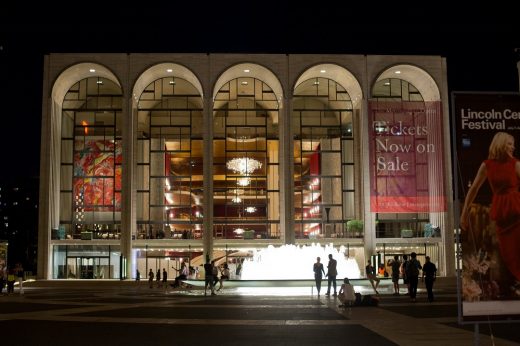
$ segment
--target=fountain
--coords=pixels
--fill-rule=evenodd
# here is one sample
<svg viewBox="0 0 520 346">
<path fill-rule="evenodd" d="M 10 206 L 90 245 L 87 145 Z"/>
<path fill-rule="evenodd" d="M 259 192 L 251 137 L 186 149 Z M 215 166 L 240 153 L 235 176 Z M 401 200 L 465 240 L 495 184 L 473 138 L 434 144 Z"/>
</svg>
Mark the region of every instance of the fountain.
<svg viewBox="0 0 520 346">
<path fill-rule="evenodd" d="M 324 266 L 325 272 L 327 272 L 328 255 L 332 254 L 333 258 L 337 261 L 338 279 L 346 277 L 351 278 L 360 278 L 360 272 L 359 267 L 355 259 L 345 257 L 345 247 L 334 248 L 333 244 L 322 246 L 319 244 L 313 244 L 309 246 L 283 245 L 279 247 L 275 247 L 271 245 L 267 249 L 255 250 L 251 259 L 246 259 L 243 264 L 241 278 L 243 280 L 302 280 L 314 278 L 313 265 L 319 256 Z"/>
</svg>

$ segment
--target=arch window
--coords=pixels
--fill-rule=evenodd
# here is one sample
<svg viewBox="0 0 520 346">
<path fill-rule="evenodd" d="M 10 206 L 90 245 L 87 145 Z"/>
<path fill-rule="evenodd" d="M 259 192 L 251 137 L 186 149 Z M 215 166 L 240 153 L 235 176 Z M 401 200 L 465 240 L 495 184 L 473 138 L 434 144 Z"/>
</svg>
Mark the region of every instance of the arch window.
<svg viewBox="0 0 520 346">
<path fill-rule="evenodd" d="M 73 85 L 65 95 L 62 106 L 61 125 L 60 224 L 64 227 L 67 238 L 87 238 L 112 239 L 119 238 L 121 213 L 121 199 L 122 149 L 121 145 L 122 111 L 122 93 L 120 87 L 109 79 L 98 77 L 91 77 L 82 80 Z"/>
<path fill-rule="evenodd" d="M 202 99 L 200 94 L 192 84 L 184 79 L 176 77 L 165 77 L 156 80 L 148 85 L 140 95 L 138 104 L 137 147 L 137 239 L 162 239 L 166 238 L 191 239 L 198 239 L 202 238 L 203 202 Z"/>
<path fill-rule="evenodd" d="M 425 229 L 429 223 L 429 213 L 413 213 L 401 212 L 399 213 L 376 213 L 376 237 L 381 238 L 390 238 L 413 237 L 423 236 Z M 386 102 L 404 102 L 412 105 L 415 103 L 423 103 L 424 99 L 419 90 L 412 84 L 405 80 L 397 78 L 387 78 L 377 81 L 374 86 L 372 95 L 375 101 Z M 414 179 L 408 180 L 415 182 L 414 190 L 419 194 L 428 195 L 428 187 L 426 179 Z M 427 177 L 427 174 L 419 174 L 427 169 L 428 165 L 427 161 L 415 161 L 415 167 L 410 173 L 414 175 Z M 424 121 L 418 118 L 405 121 L 412 121 L 411 126 L 421 126 L 419 124 Z M 421 145 L 419 141 L 427 139 L 416 135 L 413 147 Z M 405 119 L 389 119 L 393 123 L 397 123 Z"/>
<path fill-rule="evenodd" d="M 225 83 L 216 95 L 214 106 L 214 226 L 214 234 L 215 238 L 238 239 L 252 239 L 279 238 L 279 203 L 279 173 L 278 102 L 272 89 L 261 80 L 251 77 L 240 77 Z"/>
<path fill-rule="evenodd" d="M 308 79 L 295 87 L 292 122 L 294 141 L 294 166 L 295 238 L 339 237 L 343 235 L 344 222 L 355 216 L 354 149 L 354 122 L 352 101 L 349 92 L 334 80 L 319 77 Z"/>
</svg>

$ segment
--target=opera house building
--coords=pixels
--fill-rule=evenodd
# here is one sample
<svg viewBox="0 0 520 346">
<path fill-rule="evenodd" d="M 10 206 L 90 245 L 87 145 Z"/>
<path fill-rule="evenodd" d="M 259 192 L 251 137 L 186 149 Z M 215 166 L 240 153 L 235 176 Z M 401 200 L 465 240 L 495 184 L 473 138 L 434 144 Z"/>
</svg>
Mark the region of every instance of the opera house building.
<svg viewBox="0 0 520 346">
<path fill-rule="evenodd" d="M 39 279 L 134 279 L 138 270 L 144 278 L 151 268 L 154 273 L 165 268 L 172 279 L 183 261 L 188 263 L 194 277 L 207 258 L 231 266 L 232 279 L 312 279 L 312 265 L 318 255 L 326 265 L 329 252 L 338 260 L 339 276 L 364 277 L 364 268 L 368 259 L 387 269 L 390 259 L 415 251 L 422 262 L 429 255 L 443 275 L 455 275 L 455 262 L 449 116 L 446 60 L 439 56 L 284 54 L 198 54 L 162 53 L 58 54 L 46 54 L 44 62 L 38 257 Z"/>
</svg>

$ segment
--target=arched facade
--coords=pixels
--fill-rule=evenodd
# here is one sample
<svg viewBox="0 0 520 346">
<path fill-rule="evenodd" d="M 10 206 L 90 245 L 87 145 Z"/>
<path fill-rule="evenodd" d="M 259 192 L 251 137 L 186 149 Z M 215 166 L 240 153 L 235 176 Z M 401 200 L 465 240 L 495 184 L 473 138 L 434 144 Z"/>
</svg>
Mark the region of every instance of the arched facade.
<svg viewBox="0 0 520 346">
<path fill-rule="evenodd" d="M 448 122 L 445 60 L 441 57 L 329 55 L 151 54 L 104 54 L 91 61 L 81 54 L 53 54 L 46 56 L 43 111 L 38 275 L 42 278 L 80 278 L 123 279 L 160 268 L 176 268 L 185 260 L 195 269 L 207 256 L 235 267 L 269 245 L 329 246 L 361 268 L 371 255 L 383 264 L 388 256 L 415 251 L 435 259 L 444 275 L 454 274 L 451 200 L 449 139 L 435 123 Z M 399 184 L 399 177 L 381 174 L 381 167 L 389 167 L 380 151 L 395 144 L 380 136 L 382 104 L 390 103 L 403 111 L 392 112 L 395 123 L 404 124 L 408 107 L 413 103 L 416 127 L 429 128 L 425 136 L 394 137 L 390 140 L 415 141 L 416 157 L 410 159 L 415 168 L 404 181 L 415 183 L 411 199 L 419 209 L 412 211 L 387 206 L 401 201 L 389 186 Z M 435 156 L 423 155 L 423 147 L 437 150 Z M 404 159 L 396 151 L 387 154 Z M 442 232 L 431 233 L 432 226 Z"/>
</svg>

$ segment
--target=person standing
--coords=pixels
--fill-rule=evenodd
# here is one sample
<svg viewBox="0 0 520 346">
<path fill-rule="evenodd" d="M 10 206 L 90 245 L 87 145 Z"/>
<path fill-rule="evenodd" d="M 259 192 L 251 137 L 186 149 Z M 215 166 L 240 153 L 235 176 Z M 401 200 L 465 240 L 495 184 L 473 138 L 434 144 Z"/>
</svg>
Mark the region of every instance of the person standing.
<svg viewBox="0 0 520 346">
<path fill-rule="evenodd" d="M 394 295 L 399 295 L 399 285 L 400 271 L 401 263 L 399 259 L 398 255 L 394 255 L 394 259 L 391 265 L 392 271 L 392 279 L 394 290 Z"/>
<path fill-rule="evenodd" d="M 206 263 L 204 264 L 205 278 L 205 284 L 204 293 L 205 297 L 207 294 L 207 290 L 209 284 L 209 286 L 211 291 L 211 295 L 216 295 L 214 291 L 213 280 L 213 267 L 211 262 L 210 261 L 209 256 L 207 256 L 206 259 Z"/>
<path fill-rule="evenodd" d="M 380 280 L 377 276 L 375 272 L 375 268 L 372 265 L 370 261 L 368 261 L 366 266 L 365 268 L 366 276 L 371 284 L 376 294 L 380 294 L 379 293 L 377 290 L 377 288 L 380 282 Z"/>
<path fill-rule="evenodd" d="M 2 295 L 4 286 L 6 283 L 7 279 L 6 275 L 8 274 L 6 273 L 7 267 L 5 266 L 1 266 L 0 264 L 0 295 Z"/>
<path fill-rule="evenodd" d="M 337 296 L 337 286 L 336 282 L 337 270 L 337 261 L 333 258 L 332 254 L 328 254 L 329 261 L 327 266 L 328 270 L 326 276 L 327 278 L 328 276 L 328 287 L 326 295 L 330 297 L 331 284 L 333 285 L 334 291 L 334 296 Z"/>
<path fill-rule="evenodd" d="M 19 290 L 19 294 L 22 295 L 24 294 L 23 284 L 24 276 L 24 271 L 23 267 L 21 263 L 17 263 L 15 268 L 16 276 L 18 283 Z"/>
<path fill-rule="evenodd" d="M 422 268 L 421 264 L 416 258 L 416 253 L 412 252 L 410 256 L 411 258 L 407 263 L 406 270 L 406 274 L 408 278 L 410 286 L 410 296 L 415 303 L 416 299 L 417 289 L 419 277 L 419 272 Z"/>
<path fill-rule="evenodd" d="M 161 287 L 161 273 L 160 268 L 157 269 L 156 278 L 157 286 L 158 288 Z"/>
<path fill-rule="evenodd" d="M 405 253 L 403 256 L 403 261 L 401 264 L 400 272 L 403 279 L 403 283 L 407 286 L 407 294 L 410 295 L 410 287 L 408 278 L 406 274 L 406 268 L 408 261 L 408 257 Z"/>
<path fill-rule="evenodd" d="M 313 266 L 314 275 L 317 292 L 318 296 L 320 295 L 321 286 L 323 275 L 325 275 L 325 273 L 323 265 L 320 261 L 320 257 L 317 257 L 317 261 Z"/>
<path fill-rule="evenodd" d="M 167 276 L 168 278 L 167 271 L 164 269 L 166 268 L 163 268 L 162 275 L 162 283 L 164 288 L 167 288 Z"/>
<path fill-rule="evenodd" d="M 153 288 L 154 273 L 152 269 L 150 267 L 149 271 L 148 276 L 149 287 L 152 288 Z"/>
<path fill-rule="evenodd" d="M 429 302 L 433 302 L 434 298 L 433 293 L 433 285 L 436 278 L 436 275 L 437 269 L 434 263 L 431 262 L 429 256 L 425 256 L 425 263 L 422 269 L 422 279 L 424 280 L 427 291 L 428 296 L 428 300 Z"/>
<path fill-rule="evenodd" d="M 12 292 L 14 295 L 14 286 L 16 278 L 16 273 L 14 269 L 12 268 L 11 267 L 8 271 L 7 278 L 7 293 L 9 296 Z"/>
<path fill-rule="evenodd" d="M 139 270 L 137 268 L 136 271 L 136 277 L 135 279 L 138 283 L 140 280 L 141 275 Z"/>
</svg>

